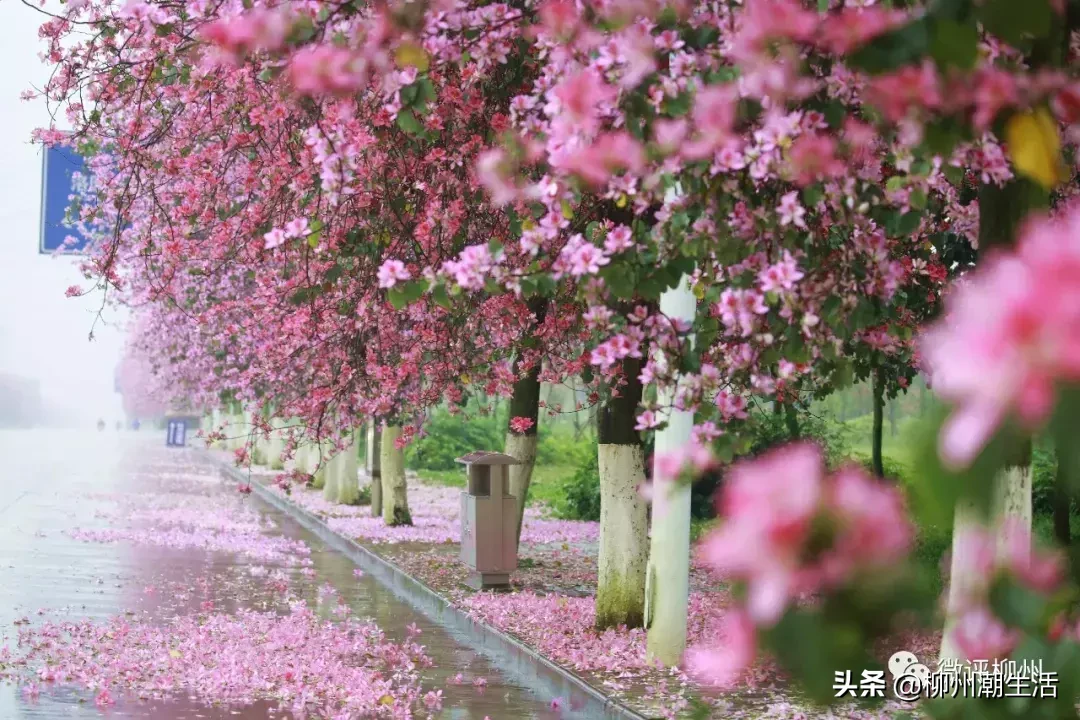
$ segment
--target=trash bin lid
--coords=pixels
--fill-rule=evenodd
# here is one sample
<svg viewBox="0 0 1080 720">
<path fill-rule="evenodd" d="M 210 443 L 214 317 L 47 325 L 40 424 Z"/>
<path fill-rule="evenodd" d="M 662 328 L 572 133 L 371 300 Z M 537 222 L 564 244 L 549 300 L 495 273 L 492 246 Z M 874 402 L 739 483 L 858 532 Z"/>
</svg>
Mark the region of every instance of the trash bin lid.
<svg viewBox="0 0 1080 720">
<path fill-rule="evenodd" d="M 490 451 L 475 451 L 456 459 L 456 462 L 471 465 L 517 465 L 521 462 L 513 457 L 503 453 Z"/>
</svg>

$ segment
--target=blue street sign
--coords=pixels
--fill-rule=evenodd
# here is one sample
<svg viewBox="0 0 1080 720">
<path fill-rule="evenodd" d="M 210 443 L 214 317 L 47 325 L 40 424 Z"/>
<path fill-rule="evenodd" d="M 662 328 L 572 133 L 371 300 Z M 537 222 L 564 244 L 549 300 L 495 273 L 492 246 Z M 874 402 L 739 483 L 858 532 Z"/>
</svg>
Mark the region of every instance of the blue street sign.
<svg viewBox="0 0 1080 720">
<path fill-rule="evenodd" d="M 72 177 L 75 172 L 86 174 L 84 159 L 71 147 L 55 145 L 46 147 L 43 155 L 41 231 L 39 249 L 41 253 L 52 253 L 58 251 L 65 253 L 80 253 L 85 251 L 89 241 L 73 228 L 65 224 L 65 218 L 74 190 Z M 65 246 L 65 239 L 70 236 L 76 238 L 75 242 Z"/>
</svg>

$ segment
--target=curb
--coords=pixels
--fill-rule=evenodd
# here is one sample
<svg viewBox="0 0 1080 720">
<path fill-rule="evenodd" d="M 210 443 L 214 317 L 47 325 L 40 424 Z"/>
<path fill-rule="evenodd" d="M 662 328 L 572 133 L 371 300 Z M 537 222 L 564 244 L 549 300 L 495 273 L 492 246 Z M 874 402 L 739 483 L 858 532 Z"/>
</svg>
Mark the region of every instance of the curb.
<svg viewBox="0 0 1080 720">
<path fill-rule="evenodd" d="M 397 566 L 354 541 L 330 529 L 322 519 L 277 496 L 256 479 L 251 477 L 250 485 L 259 498 L 268 504 L 289 515 L 332 547 L 341 552 L 415 609 L 443 627 L 454 638 L 488 658 L 494 666 L 528 689 L 543 698 L 560 697 L 566 701 L 562 717 L 614 720 L 653 720 L 605 695 L 576 674 L 545 658 L 516 639 L 489 625 L 473 618 Z M 226 475 L 237 482 L 248 484 L 250 480 L 240 471 L 218 458 L 209 455 L 210 460 Z"/>
</svg>

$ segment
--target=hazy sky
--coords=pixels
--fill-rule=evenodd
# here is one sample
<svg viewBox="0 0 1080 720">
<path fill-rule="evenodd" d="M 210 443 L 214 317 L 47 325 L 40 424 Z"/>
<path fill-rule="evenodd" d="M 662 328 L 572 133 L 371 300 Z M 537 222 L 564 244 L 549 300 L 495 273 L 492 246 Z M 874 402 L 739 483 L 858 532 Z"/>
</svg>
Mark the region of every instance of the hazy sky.
<svg viewBox="0 0 1080 720">
<path fill-rule="evenodd" d="M 18 95 L 30 86 L 41 87 L 48 75 L 48 67 L 40 62 L 37 54 L 44 46 L 36 32 L 44 16 L 15 0 L 0 0 L 0 121 L 0 333 L 0 370 L 39 379 L 46 400 L 74 411 L 83 422 L 103 417 L 111 421 L 121 417 L 119 396 L 113 392 L 113 374 L 124 341 L 116 312 L 106 314 L 110 327 L 98 323 L 92 343 L 87 338 L 101 297 L 65 298 L 65 289 L 72 284 L 84 284 L 73 259 L 38 255 L 42 159 L 40 146 L 29 143 L 32 129 L 49 124 L 43 101 L 22 102 Z"/>
</svg>

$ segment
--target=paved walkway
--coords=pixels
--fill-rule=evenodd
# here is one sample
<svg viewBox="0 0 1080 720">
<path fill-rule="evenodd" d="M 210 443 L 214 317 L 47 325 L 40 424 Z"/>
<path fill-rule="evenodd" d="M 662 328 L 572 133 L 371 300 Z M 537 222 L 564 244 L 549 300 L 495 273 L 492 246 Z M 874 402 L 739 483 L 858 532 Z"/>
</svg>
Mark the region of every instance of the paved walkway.
<svg viewBox="0 0 1080 720">
<path fill-rule="evenodd" d="M 430 692 L 441 692 L 441 708 L 434 716 L 465 720 L 556 717 L 549 707 L 551 698 L 539 698 L 506 680 L 480 656 L 461 645 L 368 577 L 355 577 L 352 562 L 330 550 L 306 530 L 252 496 L 242 496 L 194 451 L 165 449 L 157 433 L 121 433 L 106 431 L 0 431 L 0 589 L 0 645 L 15 649 L 18 632 L 38 632 L 49 623 L 90 620 L 95 628 L 112 623 L 178 625 L 190 618 L 227 618 L 246 610 L 289 615 L 291 602 L 303 601 L 323 619 L 339 621 L 345 617 L 373 619 L 390 643 L 420 643 L 433 665 L 414 668 L 420 698 Z M 266 700 L 215 705 L 203 677 L 164 699 L 137 699 L 115 691 L 97 706 L 95 690 L 45 678 L 28 688 L 0 682 L 0 719 L 92 717 L 176 719 L 291 717 Z M 0 657 L 0 674 L 26 672 Z M 417 714 L 427 714 L 421 702 Z"/>
</svg>

